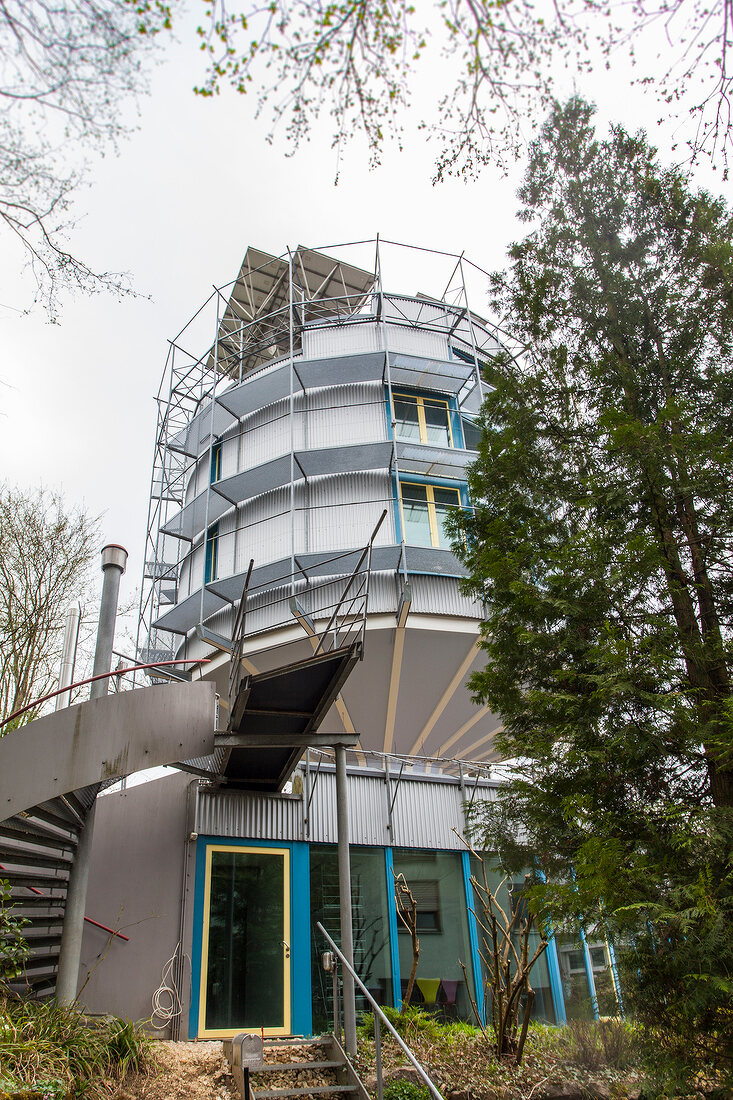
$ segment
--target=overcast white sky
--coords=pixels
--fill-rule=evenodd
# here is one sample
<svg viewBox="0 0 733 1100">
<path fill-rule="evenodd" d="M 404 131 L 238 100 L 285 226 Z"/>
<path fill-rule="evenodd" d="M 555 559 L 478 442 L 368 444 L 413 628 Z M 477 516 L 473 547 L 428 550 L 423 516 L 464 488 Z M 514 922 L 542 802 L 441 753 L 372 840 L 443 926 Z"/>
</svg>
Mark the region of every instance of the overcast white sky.
<svg viewBox="0 0 733 1100">
<path fill-rule="evenodd" d="M 335 162 L 326 118 L 319 135 L 294 157 L 286 160 L 283 141 L 265 143 L 266 125 L 253 119 L 254 98 L 224 95 L 208 101 L 195 97 L 190 89 L 201 75 L 196 37 L 182 25 L 178 43 L 168 42 L 165 62 L 152 74 L 151 93 L 140 102 L 139 130 L 123 146 L 119 155 L 97 160 L 77 204 L 81 219 L 70 242 L 72 251 L 99 269 L 129 271 L 137 291 L 151 297 L 118 301 L 108 296 L 65 299 L 59 325 L 49 325 L 41 309 L 23 315 L 32 298 L 30 282 L 19 270 L 20 256 L 0 240 L 0 480 L 26 487 L 42 484 L 63 490 L 67 499 L 103 516 L 103 539 L 124 544 L 131 553 L 122 596 L 129 599 L 140 581 L 155 423 L 155 397 L 170 338 L 175 336 L 213 288 L 235 277 L 248 243 L 275 254 L 299 243 L 315 246 L 376 236 L 465 254 L 488 270 L 503 266 L 506 245 L 523 232 L 515 218 L 518 172 L 508 181 L 487 168 L 478 182 L 431 185 L 433 152 L 421 132 L 409 134 L 403 151 L 387 148 L 381 168 L 369 172 L 363 148 L 355 144 L 342 159 L 339 186 L 334 187 Z M 644 124 L 663 150 L 668 141 L 655 127 L 660 108 L 649 92 L 630 88 L 624 61 L 618 59 L 610 71 L 576 88 L 597 100 L 601 125 L 614 118 L 631 127 Z M 387 264 L 386 279 L 391 290 L 439 292 L 417 252 Z M 473 307 L 482 312 L 485 303 L 473 300 Z M 715 177 L 699 178 L 713 188 Z"/>
</svg>

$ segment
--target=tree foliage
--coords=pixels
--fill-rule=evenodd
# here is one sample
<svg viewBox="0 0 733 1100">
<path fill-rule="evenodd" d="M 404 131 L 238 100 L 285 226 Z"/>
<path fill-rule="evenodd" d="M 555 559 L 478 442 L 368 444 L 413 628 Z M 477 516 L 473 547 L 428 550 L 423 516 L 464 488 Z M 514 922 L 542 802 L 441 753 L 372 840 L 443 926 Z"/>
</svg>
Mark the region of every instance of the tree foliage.
<svg viewBox="0 0 733 1100">
<path fill-rule="evenodd" d="M 0 222 L 8 242 L 15 238 L 26 252 L 36 279 L 38 294 L 53 319 L 56 313 L 58 292 L 63 289 L 92 290 L 102 288 L 125 291 L 125 282 L 116 274 L 96 272 L 69 252 L 64 242 L 70 225 L 69 209 L 72 196 L 84 178 L 84 155 L 114 145 L 125 129 L 121 107 L 144 88 L 143 57 L 154 33 L 170 20 L 163 5 L 147 10 L 128 0 L 5 0 L 0 5 Z"/>
<path fill-rule="evenodd" d="M 97 520 L 78 508 L 68 509 L 59 495 L 43 489 L 28 493 L 0 486 L 0 701 L 0 720 L 52 690 L 57 678 L 62 648 L 64 619 L 69 606 L 87 597 L 91 584 L 91 565 L 99 549 Z M 17 720 L 18 726 L 37 717 L 41 708 L 34 708 Z"/>
<path fill-rule="evenodd" d="M 664 109 L 689 120 L 686 140 L 693 157 L 702 152 L 726 162 L 730 144 L 731 73 L 729 51 L 733 43 L 733 0 L 719 0 L 711 6 L 696 0 L 588 0 L 536 4 L 526 0 L 436 0 L 430 5 L 401 0 L 290 0 L 232 5 L 210 0 L 208 25 L 198 29 L 211 63 L 207 79 L 197 91 L 210 96 L 227 80 L 241 93 L 255 87 L 260 107 L 269 106 L 275 122 L 285 118 L 289 136 L 297 146 L 324 109 L 332 116 L 336 143 L 361 130 L 376 161 L 385 136 L 397 134 L 422 62 L 439 97 L 422 124 L 438 136 L 437 178 L 449 173 L 473 174 L 487 161 L 505 163 L 507 154 L 523 145 L 522 132 L 528 121 L 552 101 L 557 76 L 564 70 L 587 71 L 604 64 L 610 69 L 619 53 L 629 56 L 652 45 L 656 60 L 640 63 L 638 84 L 652 84 Z"/>
<path fill-rule="evenodd" d="M 485 602 L 488 614 L 481 630 L 489 664 L 471 681 L 477 699 L 501 713 L 505 727 L 498 744 L 516 769 L 479 829 L 516 867 L 527 866 L 528 850 L 538 854 L 550 883 L 532 888 L 555 913 L 606 924 L 635 946 L 626 953 L 629 999 L 659 1025 L 659 1003 L 642 993 L 654 973 L 672 1043 L 693 1025 L 711 1055 L 723 1060 L 733 982 L 733 556 L 733 372 L 731 368 L 733 301 L 733 219 L 722 200 L 688 189 L 678 171 L 662 168 L 644 137 L 616 128 L 604 142 L 595 139 L 590 106 L 575 100 L 555 108 L 532 152 L 520 197 L 531 232 L 511 250 L 511 269 L 494 280 L 495 304 L 515 345 L 491 373 L 496 389 L 485 404 L 479 458 L 469 478 L 474 511 L 456 548 L 468 565 L 470 591 Z"/>
</svg>

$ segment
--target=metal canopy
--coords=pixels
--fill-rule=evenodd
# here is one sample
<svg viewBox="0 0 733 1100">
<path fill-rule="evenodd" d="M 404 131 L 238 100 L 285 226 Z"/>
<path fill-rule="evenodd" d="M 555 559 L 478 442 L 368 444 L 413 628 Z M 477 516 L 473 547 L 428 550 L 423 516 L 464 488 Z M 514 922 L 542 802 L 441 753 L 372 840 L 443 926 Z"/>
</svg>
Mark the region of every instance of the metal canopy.
<svg viewBox="0 0 733 1100">
<path fill-rule="evenodd" d="M 212 484 L 210 494 L 208 487 L 178 513 L 161 529 L 164 533 L 189 541 L 202 531 L 207 522 L 210 526 L 238 502 L 248 500 L 289 483 L 291 476 L 291 456 L 287 454 Z M 392 451 L 392 442 L 382 442 L 295 451 L 295 480 L 323 475 L 389 468 Z"/>
<path fill-rule="evenodd" d="M 457 395 L 468 380 L 475 376 L 476 370 L 474 364 L 458 360 L 431 359 L 402 353 L 393 353 L 390 357 L 392 387 L 406 386 L 410 388 L 448 393 Z"/>
<path fill-rule="evenodd" d="M 236 369 L 248 373 L 265 363 L 288 353 L 290 344 L 290 285 L 292 272 L 295 323 L 299 325 L 321 319 L 353 315 L 364 305 L 375 282 L 374 273 L 368 272 L 313 250 L 298 246 L 289 261 L 249 247 L 220 322 L 217 343 L 209 358 L 208 366 L 222 374 L 231 374 Z M 246 339 L 242 331 L 243 326 L 247 326 Z"/>
<path fill-rule="evenodd" d="M 454 448 L 440 448 L 429 445 L 398 442 L 396 444 L 396 451 L 403 480 L 409 480 L 411 474 L 452 479 L 464 479 L 467 468 L 476 458 L 478 452 Z"/>
<path fill-rule="evenodd" d="M 186 634 L 201 618 L 206 619 L 226 606 L 227 601 L 207 588 L 204 592 L 203 601 L 203 616 L 201 616 L 201 589 L 196 591 L 154 621 L 153 626 L 157 629 L 165 630 L 173 633 Z"/>
<path fill-rule="evenodd" d="M 405 551 L 405 570 L 407 574 L 426 574 L 459 577 L 467 575 L 465 569 L 451 551 L 429 547 L 406 546 Z M 361 551 L 356 549 L 350 552 L 341 552 L 336 566 L 332 553 L 318 552 L 296 555 L 296 566 L 300 567 L 304 578 L 326 577 L 345 574 L 353 569 Z M 228 604 L 234 604 L 240 599 L 246 574 L 241 572 L 207 584 L 204 596 L 204 619 Z M 182 634 L 192 629 L 199 622 L 201 594 L 199 589 L 181 603 L 155 621 L 156 628 Z M 291 558 L 284 558 L 252 570 L 251 585 L 260 589 L 291 582 Z M 396 571 L 401 567 L 402 545 L 394 544 L 373 547 L 371 564 L 372 571 Z"/>
<path fill-rule="evenodd" d="M 234 421 L 233 415 L 224 407 L 220 408 L 215 405 L 213 409 L 205 408 L 195 416 L 189 425 L 170 440 L 168 444 L 171 450 L 180 452 L 189 457 L 196 457 L 209 447 Z"/>
<path fill-rule="evenodd" d="M 349 552 L 339 551 L 338 563 L 334 564 L 334 553 L 323 551 L 296 555 L 296 566 L 301 568 L 302 575 L 310 578 L 343 575 L 351 571 L 356 566 L 361 550 L 355 549 Z M 289 557 L 255 568 L 252 573 L 251 580 L 252 586 L 260 589 L 291 581 L 291 561 Z M 207 586 L 207 590 L 234 604 L 240 597 L 245 577 L 245 571 L 213 582 Z M 372 552 L 372 571 L 394 571 L 399 567 L 401 545 L 375 546 Z"/>
</svg>

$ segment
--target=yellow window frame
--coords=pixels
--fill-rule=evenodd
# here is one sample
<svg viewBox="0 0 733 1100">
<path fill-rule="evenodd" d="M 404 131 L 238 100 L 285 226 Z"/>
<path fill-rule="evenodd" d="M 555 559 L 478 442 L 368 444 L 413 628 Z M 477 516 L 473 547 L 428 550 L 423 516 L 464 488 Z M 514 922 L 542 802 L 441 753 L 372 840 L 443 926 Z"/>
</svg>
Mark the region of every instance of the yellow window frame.
<svg viewBox="0 0 733 1100">
<path fill-rule="evenodd" d="M 427 431 L 427 424 L 425 414 L 425 403 L 444 406 L 446 410 L 446 418 L 448 427 L 449 443 L 450 448 L 455 448 L 452 426 L 452 421 L 450 404 L 447 400 L 402 392 L 393 391 L 392 418 L 396 423 L 396 411 L 394 403 L 397 398 L 409 401 L 413 401 L 417 403 L 418 422 L 421 444 L 428 444 Z"/>
<path fill-rule="evenodd" d="M 435 486 L 427 483 L 410 481 L 406 479 L 399 481 L 400 513 L 403 536 L 406 529 L 403 504 L 403 485 L 414 485 L 426 490 L 428 514 L 431 543 L 432 548 L 440 548 L 440 543 L 436 507 L 434 496 L 434 489 L 437 488 L 448 491 L 456 492 L 457 502 L 456 506 L 460 508 L 462 504 L 461 494 L 459 489 L 453 486 Z"/>
<path fill-rule="evenodd" d="M 206 991 L 208 971 L 209 935 L 211 894 L 212 857 L 215 852 L 231 852 L 235 853 L 279 856 L 283 857 L 283 983 L 283 1026 L 279 1028 L 263 1028 L 266 1036 L 287 1036 L 291 1034 L 291 950 L 290 873 L 290 849 L 280 848 L 219 844 L 207 845 L 206 850 L 200 984 L 199 993 L 199 1005 L 198 1038 L 230 1038 L 242 1031 L 241 1026 L 228 1029 L 206 1029 Z"/>
</svg>

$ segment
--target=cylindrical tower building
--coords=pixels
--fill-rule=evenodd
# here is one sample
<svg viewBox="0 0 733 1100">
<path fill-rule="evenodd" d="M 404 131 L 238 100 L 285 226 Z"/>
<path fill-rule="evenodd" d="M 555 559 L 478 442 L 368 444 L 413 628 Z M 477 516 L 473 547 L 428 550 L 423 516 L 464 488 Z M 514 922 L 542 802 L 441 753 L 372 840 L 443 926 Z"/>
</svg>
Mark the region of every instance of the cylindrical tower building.
<svg viewBox="0 0 733 1100">
<path fill-rule="evenodd" d="M 461 257 L 448 258 L 452 275 L 441 297 L 396 294 L 383 285 L 379 242 L 373 242 L 374 269 L 346 264 L 337 248 L 325 253 L 300 247 L 279 258 L 249 248 L 235 283 L 211 296 L 217 311 L 214 341 L 199 359 L 185 350 L 195 336 L 189 327 L 173 342 L 159 402 L 160 413 L 153 474 L 142 623 L 146 660 L 171 656 L 211 658 L 206 674 L 216 677 L 222 698 L 227 698 L 228 646 L 251 560 L 246 629 L 256 635 L 248 656 L 252 670 L 263 671 L 278 661 L 275 648 L 288 640 L 309 652 L 309 633 L 329 612 L 383 512 L 387 512 L 374 542 L 364 658 L 352 673 L 320 727 L 324 733 L 357 733 L 361 751 L 446 761 L 490 760 L 497 718 L 471 701 L 465 681 L 484 660 L 477 644 L 481 608 L 460 592 L 461 565 L 451 551 L 443 520 L 455 509 L 469 508 L 465 471 L 475 456 L 477 414 L 486 390 L 481 366 L 500 350 L 494 330 L 469 309 Z"/>
</svg>

